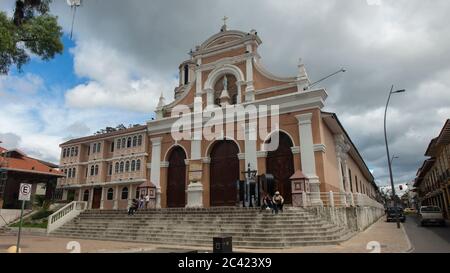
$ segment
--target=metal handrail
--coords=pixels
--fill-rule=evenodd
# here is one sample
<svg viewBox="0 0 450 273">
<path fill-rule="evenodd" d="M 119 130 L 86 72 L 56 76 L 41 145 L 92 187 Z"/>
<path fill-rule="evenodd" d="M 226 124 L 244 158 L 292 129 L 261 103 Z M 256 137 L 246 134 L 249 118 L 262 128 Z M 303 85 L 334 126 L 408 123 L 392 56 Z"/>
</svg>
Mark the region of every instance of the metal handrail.
<svg viewBox="0 0 450 273">
<path fill-rule="evenodd" d="M 7 227 L 8 224 L 4 218 L 2 218 L 4 217 L 0 215 L 0 216 L 5 223 Z"/>
</svg>

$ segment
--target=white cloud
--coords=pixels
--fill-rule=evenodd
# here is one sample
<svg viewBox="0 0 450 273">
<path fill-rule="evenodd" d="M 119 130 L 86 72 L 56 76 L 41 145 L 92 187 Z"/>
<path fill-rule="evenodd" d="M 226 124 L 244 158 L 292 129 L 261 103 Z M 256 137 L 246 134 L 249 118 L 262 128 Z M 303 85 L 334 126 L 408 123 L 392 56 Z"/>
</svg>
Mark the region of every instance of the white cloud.
<svg viewBox="0 0 450 273">
<path fill-rule="evenodd" d="M 100 107 L 124 109 L 149 113 L 154 110 L 159 98 L 159 94 L 163 93 L 167 96 L 172 96 L 173 89 L 177 83 L 177 79 L 173 78 L 168 75 L 164 78 L 154 74 L 145 75 L 135 67 L 126 54 L 120 54 L 115 50 L 96 41 L 90 41 L 81 43 L 73 50 L 76 74 L 81 77 L 86 77 L 90 80 L 73 88 L 66 93 L 66 101 L 69 107 L 88 108 L 93 108 Z"/>
</svg>

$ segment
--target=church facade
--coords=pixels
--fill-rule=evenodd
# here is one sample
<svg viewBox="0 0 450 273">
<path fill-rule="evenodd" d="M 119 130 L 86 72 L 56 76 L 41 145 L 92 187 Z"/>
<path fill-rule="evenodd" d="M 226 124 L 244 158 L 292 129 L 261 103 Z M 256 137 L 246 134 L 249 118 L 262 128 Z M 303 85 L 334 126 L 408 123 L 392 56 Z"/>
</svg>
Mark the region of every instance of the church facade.
<svg viewBox="0 0 450 273">
<path fill-rule="evenodd" d="M 151 207 L 197 207 L 240 206 L 242 199 L 242 190 L 239 181 L 246 181 L 250 169 L 254 175 L 253 179 L 272 177 L 275 187 L 285 199 L 286 203 L 296 206 L 301 205 L 297 194 L 299 190 L 291 178 L 299 174 L 306 182 L 300 190 L 313 193 L 311 203 L 319 205 L 323 204 L 320 193 L 360 193 L 375 200 L 379 192 L 372 175 L 358 151 L 335 114 L 323 111 L 328 92 L 321 88 L 310 88 L 310 82 L 304 65 L 300 63 L 294 77 L 276 77 L 262 66 L 258 49 L 262 42 L 256 31 L 245 32 L 227 29 L 225 24 L 221 30 L 191 51 L 189 59 L 179 65 L 179 86 L 174 89 L 174 101 L 167 103 L 162 95 L 156 110 L 156 118 L 143 125 L 98 135 L 75 139 L 61 144 L 61 168 L 67 175 L 57 183 L 64 200 L 84 200 L 89 202 L 89 209 L 122 209 L 127 207 L 133 198 L 149 193 L 152 198 Z"/>
</svg>

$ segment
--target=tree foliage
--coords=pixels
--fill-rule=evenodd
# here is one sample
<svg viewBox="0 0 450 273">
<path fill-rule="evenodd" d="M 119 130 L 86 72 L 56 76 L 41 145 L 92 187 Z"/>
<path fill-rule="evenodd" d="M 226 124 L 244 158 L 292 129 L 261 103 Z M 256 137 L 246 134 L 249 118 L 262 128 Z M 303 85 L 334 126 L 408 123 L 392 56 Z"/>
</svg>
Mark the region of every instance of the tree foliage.
<svg viewBox="0 0 450 273">
<path fill-rule="evenodd" d="M 0 12 L 0 74 L 7 74 L 11 66 L 15 64 L 20 72 L 23 65 L 30 61 L 30 54 L 36 55 L 45 60 L 49 60 L 55 57 L 55 55 L 63 52 L 63 44 L 61 40 L 62 34 L 62 28 L 58 25 L 56 16 L 49 14 L 49 5 L 52 0 L 17 0 L 13 17 L 9 19 L 5 12 Z"/>
</svg>

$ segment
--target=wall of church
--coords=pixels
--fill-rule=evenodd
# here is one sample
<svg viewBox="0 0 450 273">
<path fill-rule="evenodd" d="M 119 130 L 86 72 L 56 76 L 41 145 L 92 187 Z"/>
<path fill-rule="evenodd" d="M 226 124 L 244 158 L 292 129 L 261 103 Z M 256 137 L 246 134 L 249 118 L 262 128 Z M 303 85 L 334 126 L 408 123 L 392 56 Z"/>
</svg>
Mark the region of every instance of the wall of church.
<svg viewBox="0 0 450 273">
<path fill-rule="evenodd" d="M 244 47 L 240 47 L 240 48 L 229 50 L 225 52 L 213 55 L 214 56 L 206 57 L 202 58 L 202 64 L 205 64 L 214 62 L 224 58 L 230 57 L 234 57 L 240 55 L 242 55 L 246 53 L 246 48 Z"/>
<path fill-rule="evenodd" d="M 325 177 L 324 181 L 326 185 L 323 191 L 329 191 L 340 192 L 340 180 L 338 163 L 337 158 L 336 145 L 334 140 L 334 136 L 331 131 L 323 121 L 321 124 L 322 132 L 324 143 L 326 147 L 326 151 L 323 157 L 324 158 L 325 174 L 324 172 Z"/>
<path fill-rule="evenodd" d="M 297 92 L 297 87 L 290 87 L 292 88 L 288 88 L 265 93 L 259 93 L 257 92 L 255 97 L 256 97 L 257 100 L 268 98 L 276 96 L 284 95 L 292 93 Z"/>
</svg>

